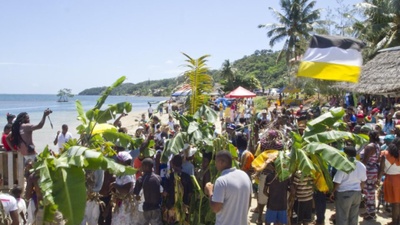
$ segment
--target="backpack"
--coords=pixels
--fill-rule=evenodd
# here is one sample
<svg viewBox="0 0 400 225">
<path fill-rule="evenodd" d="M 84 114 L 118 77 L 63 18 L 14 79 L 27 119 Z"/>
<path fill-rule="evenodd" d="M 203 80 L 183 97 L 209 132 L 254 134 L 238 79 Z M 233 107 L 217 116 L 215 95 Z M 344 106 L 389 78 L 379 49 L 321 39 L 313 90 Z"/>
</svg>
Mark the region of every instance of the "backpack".
<svg viewBox="0 0 400 225">
<path fill-rule="evenodd" d="M 0 224 L 3 225 L 7 225 L 11 224 L 11 219 L 8 214 L 6 214 L 4 207 L 2 203 L 0 203 Z M 1 192 L 0 192 L 1 195 L 3 193 Z"/>
</svg>

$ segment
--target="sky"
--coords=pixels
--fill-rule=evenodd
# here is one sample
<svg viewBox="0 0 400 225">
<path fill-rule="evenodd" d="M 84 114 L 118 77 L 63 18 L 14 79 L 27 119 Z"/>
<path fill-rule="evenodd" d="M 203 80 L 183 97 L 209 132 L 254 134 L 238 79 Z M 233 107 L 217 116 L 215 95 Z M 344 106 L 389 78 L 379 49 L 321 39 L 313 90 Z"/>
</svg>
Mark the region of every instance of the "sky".
<svg viewBox="0 0 400 225">
<path fill-rule="evenodd" d="M 136 83 L 143 81 L 177 77 L 185 70 L 185 58 L 183 52 L 195 58 L 208 54 L 210 55 L 207 65 L 212 69 L 219 69 L 226 58 L 233 61 L 262 49 L 270 49 L 269 42 L 265 29 L 259 29 L 257 25 L 277 22 L 268 8 L 280 9 L 278 0 L 169 0 L 120 0 L 116 1 L 104 0 L 72 0 L 64 1 L 42 0 L 17 0 L 13 1 L 0 1 L 0 94 L 56 94 L 61 88 L 70 88 L 74 94 L 88 88 L 110 85 L 121 76 L 127 76 L 127 82 Z M 333 0 L 317 0 L 317 8 L 336 7 L 337 3 Z M 347 0 L 346 4 L 355 4 L 359 0 Z"/>
</svg>

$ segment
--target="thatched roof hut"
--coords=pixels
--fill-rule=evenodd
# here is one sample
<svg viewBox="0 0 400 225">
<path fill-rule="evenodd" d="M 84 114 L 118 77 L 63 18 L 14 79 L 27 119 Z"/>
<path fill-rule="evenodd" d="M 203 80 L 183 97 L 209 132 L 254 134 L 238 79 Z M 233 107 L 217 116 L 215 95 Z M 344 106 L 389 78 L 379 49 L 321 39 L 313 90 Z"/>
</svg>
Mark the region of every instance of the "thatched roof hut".
<svg viewBox="0 0 400 225">
<path fill-rule="evenodd" d="M 336 86 L 341 89 L 353 92 L 360 93 L 379 95 L 400 95 L 400 46 L 397 47 L 380 50 L 376 56 L 371 60 L 366 63 L 362 68 L 361 77 L 360 75 L 359 83 L 341 83 Z"/>
</svg>

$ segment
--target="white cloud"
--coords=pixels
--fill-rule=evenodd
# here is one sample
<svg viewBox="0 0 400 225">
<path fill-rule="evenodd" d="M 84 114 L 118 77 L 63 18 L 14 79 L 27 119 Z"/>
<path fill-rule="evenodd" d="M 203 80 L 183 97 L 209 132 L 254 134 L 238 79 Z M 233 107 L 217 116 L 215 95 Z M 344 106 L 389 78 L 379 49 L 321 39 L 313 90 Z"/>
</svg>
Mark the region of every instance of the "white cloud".
<svg viewBox="0 0 400 225">
<path fill-rule="evenodd" d="M 175 62 L 172 60 L 169 60 L 165 61 L 165 64 L 173 64 Z"/>
</svg>

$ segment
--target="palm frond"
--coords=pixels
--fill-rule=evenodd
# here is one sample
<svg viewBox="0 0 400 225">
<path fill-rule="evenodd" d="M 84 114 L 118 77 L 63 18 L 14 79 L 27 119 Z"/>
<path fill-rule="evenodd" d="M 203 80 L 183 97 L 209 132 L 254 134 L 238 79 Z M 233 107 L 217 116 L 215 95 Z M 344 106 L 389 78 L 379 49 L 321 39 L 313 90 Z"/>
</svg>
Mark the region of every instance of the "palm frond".
<svg viewBox="0 0 400 225">
<path fill-rule="evenodd" d="M 192 93 L 190 97 L 190 106 L 189 113 L 193 115 L 204 102 L 206 99 L 205 93 L 210 92 L 212 89 L 213 80 L 211 76 L 207 74 L 208 72 L 208 67 L 206 66 L 207 58 L 211 55 L 204 55 L 197 59 L 193 59 L 188 54 L 182 53 L 187 59 L 186 61 L 187 63 L 186 67 L 190 69 L 184 73 L 188 78 L 190 85 L 192 89 Z"/>
</svg>

